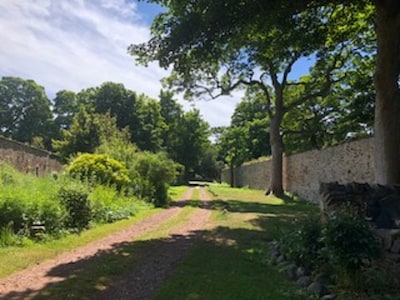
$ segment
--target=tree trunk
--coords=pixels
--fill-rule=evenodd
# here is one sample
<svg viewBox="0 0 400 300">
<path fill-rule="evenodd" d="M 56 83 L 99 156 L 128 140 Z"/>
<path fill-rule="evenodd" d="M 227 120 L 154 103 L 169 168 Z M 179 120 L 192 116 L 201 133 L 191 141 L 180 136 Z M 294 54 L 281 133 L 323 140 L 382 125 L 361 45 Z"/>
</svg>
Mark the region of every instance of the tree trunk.
<svg viewBox="0 0 400 300">
<path fill-rule="evenodd" d="M 233 163 L 231 163 L 230 166 L 230 187 L 233 187 L 231 188 L 235 187 L 235 168 Z"/>
<path fill-rule="evenodd" d="M 399 84 L 400 62 L 400 4 L 398 0 L 375 0 L 378 50 L 375 79 L 376 98 L 375 115 L 375 179 L 377 183 L 384 184 L 391 184 L 400 183 L 400 95 Z"/>
<path fill-rule="evenodd" d="M 282 197 L 284 193 L 283 188 L 283 152 L 283 141 L 282 136 L 280 131 L 280 127 L 282 119 L 282 115 L 278 110 L 272 118 L 270 124 L 270 141 L 272 158 L 271 171 L 271 176 L 269 188 L 266 193 L 268 194 L 272 194 L 278 197 Z"/>
</svg>

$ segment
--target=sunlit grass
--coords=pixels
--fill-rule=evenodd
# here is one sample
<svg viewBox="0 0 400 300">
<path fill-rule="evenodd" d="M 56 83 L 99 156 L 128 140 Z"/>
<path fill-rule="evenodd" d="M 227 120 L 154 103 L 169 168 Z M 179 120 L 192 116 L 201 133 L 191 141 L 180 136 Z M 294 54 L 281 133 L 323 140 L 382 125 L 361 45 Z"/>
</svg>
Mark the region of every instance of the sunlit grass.
<svg viewBox="0 0 400 300">
<path fill-rule="evenodd" d="M 171 186 L 168 191 L 168 195 L 172 198 L 173 201 L 176 201 L 180 199 L 184 193 L 188 188 L 187 186 Z"/>
<path fill-rule="evenodd" d="M 151 209 L 148 207 L 145 209 L 139 210 L 135 216 L 129 219 L 123 220 L 110 224 L 98 225 L 91 229 L 78 234 L 70 234 L 60 239 L 42 243 L 31 243 L 23 247 L 10 247 L 0 248 L 0 278 L 5 277 L 48 259 L 52 258 L 66 251 L 80 247 L 92 242 L 100 239 L 131 226 L 155 213 L 159 212 L 161 209 Z"/>
<path fill-rule="evenodd" d="M 215 198 L 212 205 L 212 222 L 202 240 L 193 248 L 185 261 L 175 274 L 160 290 L 156 299 L 274 299 L 296 299 L 291 292 L 298 288 L 294 283 L 288 281 L 284 275 L 265 262 L 268 256 L 267 245 L 281 229 L 290 227 L 294 219 L 317 213 L 318 209 L 315 205 L 293 200 L 288 197 L 281 199 L 271 196 L 265 196 L 263 191 L 247 189 L 233 189 L 225 185 L 212 184 L 209 189 Z"/>
<path fill-rule="evenodd" d="M 172 229 L 178 227 L 189 220 L 191 214 L 196 208 L 189 205 L 179 210 L 178 214 L 167 220 L 152 230 L 134 238 L 134 240 L 125 242 L 115 246 L 112 250 L 96 257 L 90 258 L 90 263 L 86 264 L 84 269 L 78 269 L 73 271 L 75 275 L 68 277 L 62 282 L 53 285 L 40 292 L 38 299 L 65 299 L 73 291 L 75 299 L 86 299 L 86 297 L 98 291 L 104 290 L 120 277 L 134 267 L 135 263 L 143 256 L 153 255 L 146 249 L 151 246 L 167 239 Z"/>
<path fill-rule="evenodd" d="M 83 232 L 79 234 L 70 234 L 60 239 L 41 243 L 27 242 L 24 247 L 8 247 L 0 248 L 0 279 L 5 277 L 48 259 L 52 258 L 66 251 L 83 246 L 91 242 L 98 240 L 118 231 L 122 230 L 127 227 L 131 226 L 155 213 L 161 211 L 160 207 L 156 209 L 144 202 L 139 201 L 135 203 L 136 212 L 135 216 L 129 219 L 119 221 L 111 224 L 97 225 L 89 230 Z M 50 187 L 48 178 L 37 179 L 32 176 L 32 187 L 36 190 L 43 190 L 54 193 L 58 186 Z M 176 200 L 181 197 L 187 188 L 186 186 L 175 186 L 170 188 L 169 195 Z M 16 171 L 14 180 L 29 180 L 31 177 L 22 177 Z M 3 188 L 3 193 L 7 192 Z M 35 192 L 30 195 L 34 196 Z"/>
</svg>

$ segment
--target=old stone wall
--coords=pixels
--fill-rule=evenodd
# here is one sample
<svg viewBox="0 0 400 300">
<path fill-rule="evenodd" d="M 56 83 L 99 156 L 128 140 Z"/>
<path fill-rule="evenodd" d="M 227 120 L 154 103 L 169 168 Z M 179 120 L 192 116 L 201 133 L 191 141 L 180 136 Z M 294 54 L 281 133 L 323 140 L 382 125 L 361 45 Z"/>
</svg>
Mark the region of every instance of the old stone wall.
<svg viewBox="0 0 400 300">
<path fill-rule="evenodd" d="M 331 147 L 321 150 L 315 150 L 283 157 L 283 183 L 285 190 L 298 195 L 303 198 L 313 202 L 318 202 L 318 192 L 320 182 L 331 182 L 336 181 L 342 184 L 352 182 L 374 182 L 373 145 L 373 138 L 365 138 Z M 235 169 L 235 186 L 247 186 L 251 188 L 266 189 L 270 179 L 271 162 L 269 158 L 246 163 Z M 228 168 L 222 171 L 222 181 L 230 184 L 230 173 Z"/>
<path fill-rule="evenodd" d="M 5 162 L 13 166 L 20 171 L 26 173 L 31 173 L 40 176 L 47 174 L 51 172 L 57 172 L 61 170 L 63 165 L 58 161 L 58 157 L 50 152 L 34 148 L 19 142 L 14 141 L 1 136 L 0 137 L 0 162 Z"/>
</svg>

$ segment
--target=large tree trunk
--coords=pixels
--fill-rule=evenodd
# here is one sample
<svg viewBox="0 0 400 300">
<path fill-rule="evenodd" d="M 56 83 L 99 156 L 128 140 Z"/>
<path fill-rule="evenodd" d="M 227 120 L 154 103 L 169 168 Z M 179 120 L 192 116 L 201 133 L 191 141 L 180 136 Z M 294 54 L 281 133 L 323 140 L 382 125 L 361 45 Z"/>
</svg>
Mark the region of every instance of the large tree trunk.
<svg viewBox="0 0 400 300">
<path fill-rule="evenodd" d="M 282 136 L 280 131 L 280 127 L 282 119 L 282 115 L 278 110 L 271 120 L 270 125 L 270 141 L 272 158 L 271 173 L 271 178 L 269 187 L 266 193 L 276 195 L 274 196 L 280 197 L 284 195 L 283 186 L 283 150 L 283 141 Z"/>
<path fill-rule="evenodd" d="M 384 184 L 389 184 L 400 183 L 400 95 L 399 84 L 400 62 L 400 1 L 396 0 L 375 0 L 378 50 L 375 79 L 376 98 L 375 117 L 375 179 L 377 183 Z"/>
</svg>

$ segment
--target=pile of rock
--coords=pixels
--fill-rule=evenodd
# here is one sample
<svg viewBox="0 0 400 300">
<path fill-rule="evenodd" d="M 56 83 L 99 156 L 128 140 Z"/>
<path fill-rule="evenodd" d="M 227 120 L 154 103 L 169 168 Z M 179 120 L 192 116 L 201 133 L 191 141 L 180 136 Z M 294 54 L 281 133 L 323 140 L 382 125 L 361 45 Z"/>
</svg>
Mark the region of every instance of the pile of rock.
<svg viewBox="0 0 400 300">
<path fill-rule="evenodd" d="M 328 218 L 332 215 L 339 209 L 345 206 L 351 207 L 357 212 L 365 215 L 373 224 L 376 228 L 383 229 L 392 229 L 399 228 L 400 222 L 400 185 L 396 185 L 388 186 L 375 184 L 361 183 L 340 184 L 337 182 L 332 182 L 328 183 L 320 183 L 320 206 L 322 219 Z"/>
<path fill-rule="evenodd" d="M 387 251 L 394 254 L 400 254 L 400 229 L 375 229 L 375 231 L 380 238 L 381 239 L 383 248 Z"/>
<path fill-rule="evenodd" d="M 387 186 L 375 184 L 359 183 L 339 184 L 338 182 L 320 183 L 320 200 L 321 220 L 326 221 L 342 208 L 347 207 L 364 216 L 367 220 L 371 222 L 371 227 L 375 230 L 377 235 L 382 240 L 382 248 L 386 250 L 388 255 L 386 257 L 390 262 L 391 266 L 400 264 L 400 185 Z M 336 298 L 335 294 L 330 292 L 323 279 L 328 277 L 323 274 L 312 276 L 312 271 L 287 260 L 282 252 L 278 241 L 273 241 L 270 248 L 271 253 L 270 262 L 276 264 L 285 272 L 289 279 L 297 282 L 301 288 L 308 293 L 317 295 L 322 299 L 327 300 Z"/>
<path fill-rule="evenodd" d="M 326 277 L 322 273 L 315 276 L 311 276 L 312 271 L 302 266 L 297 266 L 294 262 L 288 261 L 282 252 L 279 242 L 273 241 L 270 245 L 270 254 L 271 252 L 270 262 L 273 264 L 278 265 L 279 269 L 286 273 L 287 277 L 292 281 L 296 281 L 299 286 L 306 292 L 313 295 L 317 295 L 319 297 L 324 300 L 329 300 L 336 299 L 336 295 L 330 292 L 328 288 L 324 283 L 324 278 Z"/>
<path fill-rule="evenodd" d="M 400 185 L 396 185 L 388 186 L 375 184 L 361 183 L 340 184 L 335 181 L 330 183 L 320 183 L 320 201 L 321 217 L 323 221 L 336 213 L 337 210 L 345 206 L 352 207 L 356 212 L 364 215 L 371 223 L 377 235 L 381 239 L 383 248 L 390 253 L 400 254 Z"/>
</svg>

